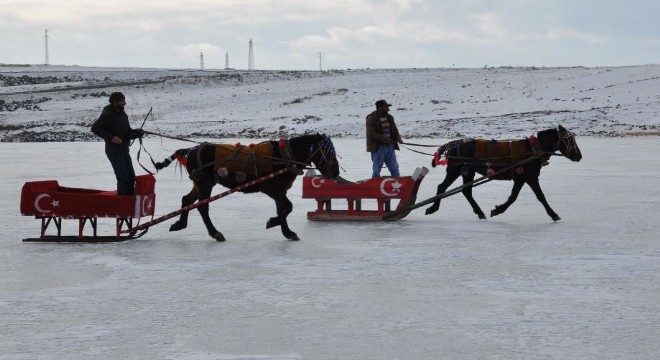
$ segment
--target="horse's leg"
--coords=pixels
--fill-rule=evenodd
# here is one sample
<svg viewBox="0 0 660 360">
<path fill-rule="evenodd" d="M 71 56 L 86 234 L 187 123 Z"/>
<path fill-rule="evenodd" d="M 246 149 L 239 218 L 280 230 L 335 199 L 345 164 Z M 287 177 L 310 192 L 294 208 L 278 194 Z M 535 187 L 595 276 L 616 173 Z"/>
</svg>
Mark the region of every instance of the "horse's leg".
<svg viewBox="0 0 660 360">
<path fill-rule="evenodd" d="M 453 166 L 447 168 L 446 176 L 442 183 L 438 184 L 436 196 L 441 194 L 446 191 L 449 186 L 460 176 L 460 170 L 458 166 Z M 437 199 L 433 202 L 432 206 L 426 209 L 425 214 L 428 215 L 434 213 L 439 210 L 440 203 L 441 199 Z"/>
<path fill-rule="evenodd" d="M 477 203 L 473 197 L 472 192 L 473 186 L 465 186 L 462 190 L 463 195 L 468 201 L 473 209 L 474 213 L 478 215 L 479 219 L 486 219 L 486 217 L 482 210 Z M 472 169 L 467 176 L 463 176 L 463 184 L 470 183 L 468 182 L 474 181 L 475 173 Z"/>
<path fill-rule="evenodd" d="M 275 202 L 276 206 L 276 214 L 278 214 L 274 217 L 269 218 L 266 225 L 266 229 L 267 229 L 281 225 L 282 221 L 280 214 L 284 212 L 285 210 L 281 204 L 277 201 Z"/>
<path fill-rule="evenodd" d="M 548 203 L 540 186 L 538 178 L 537 178 L 527 180 L 527 182 L 533 191 L 537 198 L 543 205 L 548 215 L 555 221 L 561 220 L 560 218 L 553 210 Z"/>
<path fill-rule="evenodd" d="M 181 208 L 183 208 L 194 203 L 199 197 L 199 194 L 195 185 L 189 193 L 182 197 Z M 169 231 L 178 231 L 186 228 L 188 219 L 188 211 L 186 211 L 181 214 L 179 218 L 175 223 L 170 226 Z"/>
<path fill-rule="evenodd" d="M 490 216 L 493 217 L 503 213 L 507 210 L 509 206 L 515 202 L 518 196 L 520 191 L 525 184 L 525 180 L 522 178 L 514 178 L 514 183 L 511 194 L 505 203 L 496 206 L 491 212 Z"/>
<path fill-rule="evenodd" d="M 267 195 L 275 201 L 276 205 L 277 212 L 277 216 L 269 219 L 266 226 L 267 229 L 272 227 L 279 226 L 281 227 L 282 234 L 289 240 L 300 240 L 296 233 L 291 230 L 288 225 L 287 217 L 292 211 L 293 205 L 286 195 L 286 191 L 278 193 L 268 193 Z"/>
<path fill-rule="evenodd" d="M 198 206 L 198 210 L 207 229 L 209 235 L 213 238 L 218 241 L 225 241 L 223 234 L 216 229 L 211 220 L 209 214 L 209 203 Z M 216 183 L 214 178 L 212 175 L 208 175 L 199 181 L 196 181 L 197 188 L 199 189 L 199 201 L 203 200 L 208 199 L 211 195 L 212 190 Z"/>
</svg>

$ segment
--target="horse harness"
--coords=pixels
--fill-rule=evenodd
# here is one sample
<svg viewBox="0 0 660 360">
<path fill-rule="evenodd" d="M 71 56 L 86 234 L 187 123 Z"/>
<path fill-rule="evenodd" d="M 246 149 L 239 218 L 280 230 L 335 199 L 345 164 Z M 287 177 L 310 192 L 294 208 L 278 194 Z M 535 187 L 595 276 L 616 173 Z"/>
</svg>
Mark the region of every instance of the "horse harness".
<svg viewBox="0 0 660 360">
<path fill-rule="evenodd" d="M 517 163 L 521 162 L 530 157 L 528 150 L 529 140 L 510 140 L 506 141 L 484 140 L 474 140 L 475 146 L 474 157 L 480 159 L 485 159 L 485 165 L 489 171 L 498 167 L 507 167 Z M 510 170 L 512 178 L 515 174 L 520 174 L 524 171 L 522 167 L 515 167 Z"/>
<path fill-rule="evenodd" d="M 502 141 L 477 139 L 465 140 L 466 139 L 457 140 L 447 143 L 440 147 L 434 156 L 438 159 L 442 156 L 448 160 L 451 159 L 461 161 L 457 164 L 444 163 L 447 165 L 466 167 L 473 166 L 486 166 L 488 172 L 494 172 L 497 167 L 507 167 L 525 160 L 531 157 L 537 157 L 541 159 L 543 167 L 548 164 L 547 157 L 547 153 L 542 149 L 539 141 L 533 136 L 527 139 L 513 140 L 500 140 Z M 522 167 L 518 166 L 511 169 L 511 177 L 515 174 L 520 174 L 524 171 Z M 464 147 L 467 143 L 472 143 L 474 147 L 474 151 L 467 151 Z M 451 150 L 455 150 L 455 154 L 449 155 Z M 474 162 L 475 159 L 484 161 Z"/>
<path fill-rule="evenodd" d="M 257 144 L 252 144 L 245 146 L 238 143 L 234 145 L 204 143 L 189 149 L 177 159 L 184 165 L 192 150 L 196 150 L 198 168 L 191 170 L 191 179 L 203 179 L 202 169 L 213 166 L 215 171 L 219 176 L 224 177 L 231 173 L 244 173 L 243 175 L 261 176 L 273 172 L 273 166 L 286 165 L 289 171 L 297 175 L 302 175 L 303 170 L 310 162 L 317 152 L 320 152 L 323 161 L 330 164 L 328 158 L 329 152 L 334 150 L 331 140 L 327 138 L 318 143 L 310 145 L 308 157 L 305 163 L 296 160 L 293 154 L 289 140 L 281 139 L 277 142 L 267 141 Z M 201 152 L 205 146 L 213 146 L 215 150 L 215 160 L 202 164 Z M 274 155 L 279 153 L 280 157 Z"/>
</svg>

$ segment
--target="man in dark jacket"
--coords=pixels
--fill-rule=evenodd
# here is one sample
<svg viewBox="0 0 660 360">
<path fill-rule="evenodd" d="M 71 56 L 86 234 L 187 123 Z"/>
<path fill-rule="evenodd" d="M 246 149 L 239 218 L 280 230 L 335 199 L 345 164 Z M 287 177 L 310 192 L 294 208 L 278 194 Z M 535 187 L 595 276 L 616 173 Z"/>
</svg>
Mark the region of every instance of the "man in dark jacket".
<svg viewBox="0 0 660 360">
<path fill-rule="evenodd" d="M 121 92 L 113 92 L 110 96 L 109 100 L 110 104 L 104 107 L 102 113 L 92 126 L 91 131 L 96 135 L 104 139 L 105 143 L 105 152 L 113 168 L 117 181 L 117 191 L 118 195 L 133 195 L 135 183 L 135 174 L 129 150 L 130 140 L 142 137 L 144 133 L 141 129 L 133 130 L 130 126 L 127 114 L 124 110 L 126 104 L 125 97 Z"/>
<path fill-rule="evenodd" d="M 372 163 L 372 177 L 379 177 L 382 166 L 385 164 L 393 177 L 400 176 L 398 163 L 396 157 L 395 150 L 399 150 L 398 143 L 403 143 L 394 120 L 393 116 L 389 114 L 389 104 L 384 100 L 380 100 L 375 103 L 377 109 L 366 117 L 367 151 L 371 153 Z"/>
</svg>

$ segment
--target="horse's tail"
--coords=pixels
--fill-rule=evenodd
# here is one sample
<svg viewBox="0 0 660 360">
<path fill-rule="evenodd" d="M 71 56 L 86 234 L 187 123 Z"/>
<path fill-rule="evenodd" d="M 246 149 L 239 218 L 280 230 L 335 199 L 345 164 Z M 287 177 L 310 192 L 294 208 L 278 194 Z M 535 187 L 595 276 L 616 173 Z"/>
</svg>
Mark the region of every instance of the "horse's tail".
<svg viewBox="0 0 660 360">
<path fill-rule="evenodd" d="M 166 158 L 161 162 L 155 163 L 155 169 L 160 170 L 170 165 L 173 161 L 178 160 L 182 166 L 186 166 L 187 161 L 187 157 L 191 149 L 180 149 L 175 151 L 172 155 Z"/>
</svg>

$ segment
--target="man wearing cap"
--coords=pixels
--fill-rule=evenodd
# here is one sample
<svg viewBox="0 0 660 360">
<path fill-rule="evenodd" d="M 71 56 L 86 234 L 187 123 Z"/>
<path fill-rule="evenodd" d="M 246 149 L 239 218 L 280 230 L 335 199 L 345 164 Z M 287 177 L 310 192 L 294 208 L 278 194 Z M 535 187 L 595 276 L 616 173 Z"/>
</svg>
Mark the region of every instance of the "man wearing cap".
<svg viewBox="0 0 660 360">
<path fill-rule="evenodd" d="M 105 140 L 105 152 L 113 168 L 117 181 L 117 191 L 118 195 L 133 195 L 135 183 L 135 174 L 129 150 L 130 140 L 143 137 L 144 133 L 142 129 L 133 130 L 130 126 L 127 114 L 124 110 L 126 104 L 125 97 L 121 92 L 113 92 L 109 98 L 110 104 L 104 107 L 102 113 L 92 126 L 90 131 Z"/>
<path fill-rule="evenodd" d="M 377 109 L 366 117 L 367 151 L 371 153 L 372 163 L 372 177 L 379 177 L 382 166 L 385 164 L 393 177 L 400 176 L 398 163 L 396 157 L 395 150 L 399 150 L 398 143 L 403 143 L 395 123 L 393 116 L 389 114 L 389 108 L 391 105 L 384 100 L 380 100 L 375 103 Z"/>
</svg>

